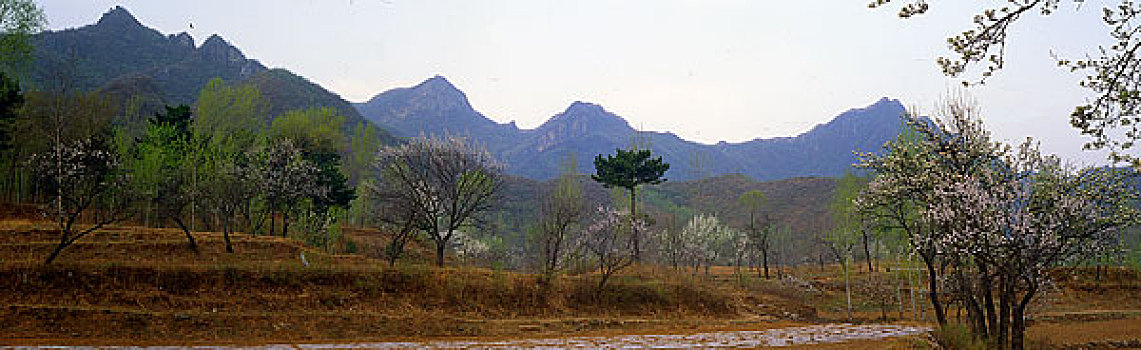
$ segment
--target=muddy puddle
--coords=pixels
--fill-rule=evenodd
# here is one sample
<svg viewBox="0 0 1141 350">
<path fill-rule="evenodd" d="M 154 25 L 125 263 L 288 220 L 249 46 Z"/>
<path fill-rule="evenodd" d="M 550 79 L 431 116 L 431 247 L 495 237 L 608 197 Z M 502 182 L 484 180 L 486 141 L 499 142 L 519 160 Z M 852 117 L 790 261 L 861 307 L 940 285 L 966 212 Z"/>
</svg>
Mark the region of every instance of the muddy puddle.
<svg viewBox="0 0 1141 350">
<path fill-rule="evenodd" d="M 735 331 L 666 335 L 632 335 L 585 337 L 519 339 L 492 341 L 471 340 L 467 341 L 387 342 L 330 344 L 280 344 L 252 347 L 241 347 L 247 349 L 476 349 L 576 349 L 599 348 L 657 348 L 661 349 L 684 348 L 732 348 L 787 347 L 802 345 L 845 342 L 851 340 L 879 339 L 917 335 L 929 331 L 928 327 L 897 325 L 873 325 L 828 324 L 755 331 Z M 103 349 L 149 349 L 154 350 L 173 349 L 177 347 L 99 347 Z M 194 348 L 207 349 L 229 348 L 224 346 L 205 346 Z"/>
</svg>

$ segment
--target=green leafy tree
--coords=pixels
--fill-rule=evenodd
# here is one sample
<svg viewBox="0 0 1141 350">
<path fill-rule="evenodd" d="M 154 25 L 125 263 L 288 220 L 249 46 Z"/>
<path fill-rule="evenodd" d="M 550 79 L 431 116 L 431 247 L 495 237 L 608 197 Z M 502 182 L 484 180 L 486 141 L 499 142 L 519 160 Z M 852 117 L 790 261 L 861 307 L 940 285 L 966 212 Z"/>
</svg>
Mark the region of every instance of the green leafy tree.
<svg viewBox="0 0 1141 350">
<path fill-rule="evenodd" d="M 208 209 L 221 221 L 226 250 L 229 254 L 234 252 L 231 237 L 234 231 L 234 219 L 257 195 L 256 186 L 249 185 L 255 181 L 251 165 L 243 152 L 227 152 L 221 148 L 211 148 L 205 156 L 203 171 L 210 176 L 200 180 L 205 184 L 204 188 L 203 199 Z"/>
<path fill-rule="evenodd" d="M 166 107 L 166 112 L 157 114 L 149 120 L 147 132 L 137 145 L 136 156 L 132 161 L 134 188 L 148 199 L 151 208 L 155 209 L 160 219 L 173 221 L 184 233 L 191 249 L 197 250 L 198 246 L 192 234 L 192 228 L 187 218 L 188 212 L 198 199 L 205 183 L 198 181 L 198 168 L 202 160 L 203 142 L 194 136 L 190 129 L 192 115 L 189 106 L 182 105 L 175 107 Z"/>
<path fill-rule="evenodd" d="M 17 145 L 14 138 L 18 116 L 17 112 L 25 103 L 24 95 L 21 91 L 18 81 L 11 79 L 0 71 L 0 154 L 5 155 L 8 164 L 7 179 L 4 183 L 6 191 L 9 196 L 17 191 L 18 152 L 12 149 Z"/>
<path fill-rule="evenodd" d="M 6 151 L 14 147 L 12 136 L 13 129 L 17 118 L 17 112 L 23 105 L 25 100 L 18 81 L 10 78 L 2 72 L 0 72 L 0 151 Z"/>
<path fill-rule="evenodd" d="M 245 85 L 234 87 L 227 86 L 221 78 L 214 78 L 207 83 L 200 93 L 196 103 L 194 130 L 199 133 L 218 139 L 226 137 L 235 133 L 258 134 L 267 129 L 269 122 L 267 117 L 268 111 L 268 105 L 262 97 L 255 85 Z"/>
<path fill-rule="evenodd" d="M 659 184 L 667 180 L 663 176 L 670 166 L 659 157 L 653 158 L 650 150 L 634 148 L 630 150 L 616 149 L 616 154 L 609 156 L 597 155 L 594 160 L 596 173 L 592 175 L 592 179 L 607 188 L 624 188 L 629 192 L 631 220 L 637 218 L 636 201 L 637 186 L 649 184 Z M 631 236 L 634 261 L 641 262 L 641 237 L 637 229 L 639 225 L 631 225 L 634 230 Z"/>
<path fill-rule="evenodd" d="M 353 129 L 353 133 L 350 139 L 347 159 L 345 163 L 345 172 L 347 176 L 349 184 L 359 185 L 362 179 L 367 178 L 368 173 L 372 168 L 373 162 L 376 155 L 383 145 L 382 133 L 374 125 L 367 123 L 359 123 Z"/>
<path fill-rule="evenodd" d="M 43 10 L 32 0 L 0 0 L 0 72 L 12 73 L 16 75 L 27 68 L 26 65 L 31 62 L 34 49 L 31 38 L 32 35 L 37 33 L 45 27 L 47 23 Z"/>
<path fill-rule="evenodd" d="M 342 171 L 341 160 L 348 143 L 341 129 L 346 118 L 336 114 L 332 108 L 311 108 L 311 109 L 291 111 L 275 119 L 272 126 L 273 139 L 277 140 L 288 139 L 301 149 L 304 158 L 314 164 L 318 170 L 317 185 L 325 189 L 325 193 L 321 196 L 311 198 L 314 210 L 324 213 L 330 206 L 347 207 L 356 196 L 355 191 L 350 185 L 347 178 Z"/>
<path fill-rule="evenodd" d="M 825 235 L 825 240 L 841 265 L 844 274 L 848 317 L 850 321 L 852 317 L 851 287 L 850 276 L 850 267 L 852 259 L 852 249 L 865 229 L 854 202 L 860 193 L 864 182 L 851 171 L 845 171 L 839 181 L 829 206 L 833 221 L 833 226 Z"/>
<path fill-rule="evenodd" d="M 271 130 L 273 139 L 291 139 L 297 147 L 307 152 L 314 153 L 339 152 L 346 148 L 347 140 L 341 128 L 345 123 L 346 117 L 339 115 L 331 108 L 310 108 L 308 109 L 290 111 L 274 119 Z"/>
</svg>

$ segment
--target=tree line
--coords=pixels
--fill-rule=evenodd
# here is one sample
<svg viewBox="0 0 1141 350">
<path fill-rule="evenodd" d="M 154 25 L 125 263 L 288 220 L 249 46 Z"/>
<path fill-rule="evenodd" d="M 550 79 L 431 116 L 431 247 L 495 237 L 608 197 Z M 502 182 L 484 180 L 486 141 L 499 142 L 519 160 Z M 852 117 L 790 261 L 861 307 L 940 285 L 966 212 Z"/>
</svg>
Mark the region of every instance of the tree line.
<svg viewBox="0 0 1141 350">
<path fill-rule="evenodd" d="M 229 234 L 236 232 L 290 236 L 291 223 L 299 226 L 298 236 L 320 248 L 329 245 L 328 230 L 358 196 L 348 177 L 362 177 L 367 165 L 359 159 L 347 158 L 351 153 L 374 153 L 382 147 L 373 126 L 363 124 L 348 128 L 343 118 L 327 107 L 296 110 L 271 118 L 265 116 L 266 105 L 253 87 L 230 87 L 217 78 L 202 89 L 197 106 L 169 106 L 147 118 L 133 120 L 119 116 L 107 98 L 96 93 L 34 92 L 5 104 L 7 109 L 17 109 L 17 127 L 8 129 L 10 135 L 35 135 L 9 150 L 9 194 L 29 193 L 28 200 L 44 203 L 45 213 L 55 221 L 61 232 L 59 244 L 45 262 L 52 262 L 66 246 L 104 226 L 131 218 L 149 227 L 170 223 L 182 230 L 191 249 L 197 249 L 194 230 L 223 231 L 227 251 L 233 252 Z M 81 218 L 94 224 L 78 229 Z"/>
</svg>

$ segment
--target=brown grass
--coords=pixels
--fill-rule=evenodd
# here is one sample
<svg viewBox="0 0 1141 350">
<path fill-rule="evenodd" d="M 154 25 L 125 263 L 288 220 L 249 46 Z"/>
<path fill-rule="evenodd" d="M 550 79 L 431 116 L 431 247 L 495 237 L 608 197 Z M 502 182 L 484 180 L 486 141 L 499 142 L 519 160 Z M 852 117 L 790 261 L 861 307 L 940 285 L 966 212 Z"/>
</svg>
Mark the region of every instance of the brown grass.
<svg viewBox="0 0 1141 350">
<path fill-rule="evenodd" d="M 126 226 L 112 226 L 69 247 L 52 267 L 40 264 L 56 240 L 56 231 L 24 210 L 0 207 L 0 213 L 13 212 L 0 221 L 0 344 L 168 344 L 175 345 L 235 343 L 412 340 L 428 337 L 537 337 L 631 333 L 681 333 L 723 330 L 752 330 L 799 325 L 803 322 L 843 322 L 843 283 L 837 266 L 804 266 L 789 270 L 820 291 L 812 293 L 774 279 L 759 278 L 754 271 L 721 266 L 694 274 L 658 266 L 636 266 L 613 278 L 604 292 L 596 292 L 596 275 L 562 276 L 548 285 L 532 274 L 468 267 L 435 268 L 422 262 L 432 261 L 430 247 L 412 243 L 409 256 L 393 268 L 375 257 L 387 238 L 374 230 L 346 229 L 345 235 L 359 244 L 361 254 L 330 255 L 282 237 L 234 235 L 235 255 L 224 252 L 220 233 L 195 233 L 200 249 L 190 251 L 180 230 Z M 1060 287 L 1037 311 L 1029 335 L 1041 344 L 1066 344 L 1106 339 L 1130 339 L 1141 327 L 1141 283 L 1136 270 L 1111 270 L 1098 280 L 1089 269 L 1060 269 L 1054 272 Z M 858 291 L 854 296 L 857 322 L 875 322 L 880 316 L 877 300 Z M 811 348 L 910 348 L 914 340 L 891 339 L 815 346 Z M 855 269 L 852 283 L 864 283 L 877 275 Z M 303 253 L 310 265 L 301 263 Z"/>
<path fill-rule="evenodd" d="M 1078 344 L 1091 342 L 1137 340 L 1141 339 L 1141 319 L 1135 317 L 1123 319 L 1077 322 L 1047 323 L 1038 323 L 1029 328 L 1028 332 L 1029 338 L 1040 340 L 1052 344 Z"/>
<path fill-rule="evenodd" d="M 730 287 L 639 271 L 614 277 L 603 292 L 596 291 L 596 275 L 564 276 L 544 285 L 536 275 L 468 267 L 435 268 L 427 265 L 402 263 L 391 269 L 385 262 L 358 255 L 329 255 L 281 237 L 234 235 L 235 255 L 224 252 L 220 233 L 195 233 L 200 249 L 190 250 L 180 230 L 115 226 L 85 238 L 65 251 L 53 266 L 43 266 L 42 260 L 53 246 L 56 232 L 43 223 L 0 219 L 0 313 L 0 339 L 0 343 L 24 343 L 107 344 L 204 343 L 386 339 L 404 337 L 507 336 L 578 333 L 607 330 L 682 329 L 732 325 L 753 310 L 742 302 L 758 300 Z M 301 263 L 303 253 L 310 265 Z"/>
</svg>

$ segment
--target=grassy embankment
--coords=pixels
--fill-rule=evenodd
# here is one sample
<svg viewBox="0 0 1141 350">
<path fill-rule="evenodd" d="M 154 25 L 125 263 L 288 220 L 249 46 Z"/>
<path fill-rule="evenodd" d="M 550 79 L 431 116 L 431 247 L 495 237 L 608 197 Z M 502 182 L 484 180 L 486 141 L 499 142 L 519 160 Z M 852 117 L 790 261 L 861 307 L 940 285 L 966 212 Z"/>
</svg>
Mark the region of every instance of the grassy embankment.
<svg viewBox="0 0 1141 350">
<path fill-rule="evenodd" d="M 119 226 L 94 234 L 69 247 L 53 266 L 41 264 L 57 236 L 47 223 L 9 217 L 0 222 L 0 338 L 9 343 L 245 343 L 303 341 L 410 339 L 445 336 L 535 336 L 735 328 L 764 323 L 772 326 L 795 323 L 781 321 L 789 314 L 811 315 L 813 310 L 781 296 L 753 293 L 723 284 L 642 268 L 615 278 L 602 293 L 597 293 L 595 275 L 565 276 L 548 285 L 531 274 L 467 267 L 437 268 L 417 262 L 388 267 L 386 262 L 357 255 L 329 255 L 286 238 L 236 235 L 234 255 L 224 252 L 220 233 L 196 233 L 200 249 L 192 252 L 178 230 Z M 367 232 L 349 230 L 348 234 L 367 241 Z"/>
<path fill-rule="evenodd" d="M 659 267 L 639 267 L 615 278 L 604 292 L 596 293 L 596 275 L 564 276 L 548 286 L 531 274 L 467 267 L 439 269 L 423 263 L 430 260 L 426 247 L 414 247 L 410 260 L 390 269 L 385 262 L 356 255 L 328 255 L 289 238 L 236 235 L 235 254 L 225 254 L 219 233 L 198 233 L 199 252 L 189 250 L 179 230 L 118 226 L 88 237 L 68 249 L 53 266 L 41 265 L 55 238 L 54 230 L 31 215 L 4 214 L 0 221 L 0 344 L 188 344 L 400 340 L 446 337 L 531 337 L 627 333 L 680 333 L 732 329 L 760 329 L 813 323 L 846 321 L 843 282 L 836 266 L 800 266 L 789 271 L 808 285 L 764 280 L 731 267 L 714 267 L 711 275 L 682 273 Z M 1032 344 L 1048 346 L 1137 340 L 1141 326 L 1141 278 L 1136 270 L 1112 269 L 1098 279 L 1092 269 L 1056 270 L 1057 287 L 1036 306 L 1030 333 Z M 884 299 L 868 289 L 882 284 L 888 274 L 872 274 L 853 266 L 855 322 L 912 322 L 909 300 L 900 314 L 894 284 L 889 283 L 887 320 L 882 320 Z M 347 229 L 346 234 L 365 250 L 384 241 L 373 232 Z M 897 347 L 909 342 L 898 340 L 853 342 L 857 348 Z M 905 285 L 898 295 L 909 296 Z"/>
</svg>

